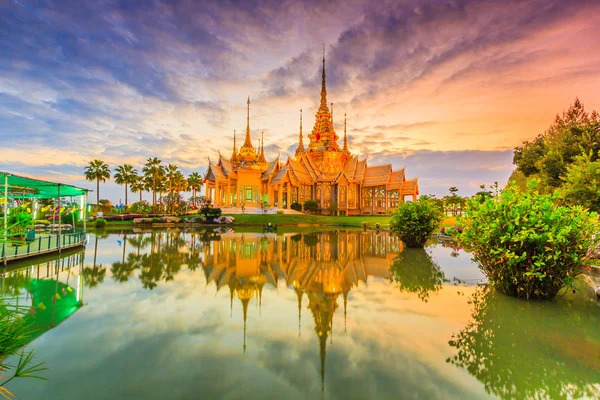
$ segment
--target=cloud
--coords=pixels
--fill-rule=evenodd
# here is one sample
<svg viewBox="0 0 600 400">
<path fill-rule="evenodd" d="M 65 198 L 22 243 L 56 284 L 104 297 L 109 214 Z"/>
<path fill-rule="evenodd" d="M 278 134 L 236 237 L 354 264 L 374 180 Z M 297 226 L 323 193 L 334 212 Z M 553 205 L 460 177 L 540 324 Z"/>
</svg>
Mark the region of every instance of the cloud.
<svg viewBox="0 0 600 400">
<path fill-rule="evenodd" d="M 511 159 L 505 156 L 506 165 L 481 168 L 475 163 L 470 171 L 449 176 L 447 164 L 425 169 L 410 163 L 409 155 L 442 152 L 457 154 L 464 151 L 504 152 L 544 131 L 552 121 L 578 95 L 590 109 L 600 109 L 600 96 L 590 83 L 600 78 L 600 54 L 596 50 L 595 33 L 600 20 L 600 6 L 594 1 L 531 0 L 506 2 L 465 0 L 446 1 L 414 0 L 370 3 L 363 0 L 341 1 L 251 1 L 240 3 L 177 1 L 153 1 L 142 8 L 118 2 L 44 3 L 3 2 L 0 8 L 0 134 L 3 140 L 1 168 L 36 173 L 60 164 L 66 180 L 79 175 L 87 159 L 103 158 L 113 167 L 126 161 L 140 167 L 149 155 L 202 173 L 208 156 L 216 157 L 217 150 L 230 155 L 232 131 L 244 132 L 246 121 L 246 97 L 251 96 L 251 126 L 254 139 L 265 130 L 267 159 L 293 152 L 297 141 L 299 108 L 304 110 L 304 135 L 312 129 L 321 83 L 321 46 L 325 44 L 328 100 L 334 103 L 335 128 L 340 136 L 343 131 L 343 114 L 347 114 L 350 151 L 397 164 L 404 162 L 421 177 L 422 187 L 450 179 L 455 186 L 473 187 L 475 181 L 503 180 Z M 109 183 L 106 195 L 118 196 L 117 187 Z M 447 162 L 460 163 L 458 156 Z"/>
</svg>

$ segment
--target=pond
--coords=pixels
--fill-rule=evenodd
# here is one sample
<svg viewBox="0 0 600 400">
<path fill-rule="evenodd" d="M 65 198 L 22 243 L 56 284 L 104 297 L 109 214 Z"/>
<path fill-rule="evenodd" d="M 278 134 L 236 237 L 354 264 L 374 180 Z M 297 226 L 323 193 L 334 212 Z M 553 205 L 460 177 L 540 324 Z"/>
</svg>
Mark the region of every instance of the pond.
<svg viewBox="0 0 600 400">
<path fill-rule="evenodd" d="M 1 290 L 16 302 L 37 330 L 29 346 L 35 350 L 36 361 L 46 362 L 45 381 L 16 379 L 8 387 L 22 399 L 313 399 L 365 399 L 600 398 L 600 307 L 591 290 L 582 281 L 581 290 L 545 303 L 507 298 L 486 288 L 484 277 L 465 251 L 433 242 L 426 250 L 404 249 L 401 242 L 384 232 L 352 230 L 333 230 L 266 233 L 225 229 L 221 230 L 123 232 L 89 236 L 86 250 L 5 273 Z"/>
</svg>

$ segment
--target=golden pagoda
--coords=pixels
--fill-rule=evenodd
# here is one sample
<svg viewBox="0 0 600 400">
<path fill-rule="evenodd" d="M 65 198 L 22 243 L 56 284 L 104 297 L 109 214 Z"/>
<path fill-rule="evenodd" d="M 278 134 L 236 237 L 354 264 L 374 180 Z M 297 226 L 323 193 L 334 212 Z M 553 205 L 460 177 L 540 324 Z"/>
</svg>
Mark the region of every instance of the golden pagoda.
<svg viewBox="0 0 600 400">
<path fill-rule="evenodd" d="M 274 207 L 286 209 L 295 203 L 302 205 L 308 200 L 316 200 L 322 212 L 346 215 L 365 214 L 385 214 L 389 209 L 393 209 L 408 196 L 414 201 L 419 194 L 418 179 L 405 179 L 405 168 L 394 171 L 391 164 L 369 166 L 366 158 L 361 159 L 350 152 L 348 145 L 346 113 L 344 116 L 344 135 L 342 148 L 338 145 L 339 138 L 335 131 L 333 117 L 333 102 L 329 108 L 327 100 L 325 57 L 323 52 L 320 100 L 315 116 L 315 123 L 310 134 L 308 146 L 304 146 L 302 128 L 302 110 L 300 110 L 300 127 L 298 144 L 293 158 L 288 158 L 284 164 L 278 157 L 271 162 L 266 159 L 264 151 L 264 134 L 256 150 L 252 144 L 250 124 L 250 100 L 248 96 L 245 140 L 240 150 L 236 152 L 235 131 L 232 156 L 228 159 L 219 154 L 219 161 L 215 163 L 209 162 L 204 180 L 206 197 L 212 200 L 213 204 L 220 207 Z"/>
</svg>

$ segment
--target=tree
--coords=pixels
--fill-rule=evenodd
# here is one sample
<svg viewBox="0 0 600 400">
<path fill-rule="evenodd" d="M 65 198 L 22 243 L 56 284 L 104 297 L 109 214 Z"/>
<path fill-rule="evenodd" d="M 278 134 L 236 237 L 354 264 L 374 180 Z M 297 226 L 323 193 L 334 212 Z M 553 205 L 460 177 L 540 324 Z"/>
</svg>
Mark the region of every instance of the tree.
<svg viewBox="0 0 600 400">
<path fill-rule="evenodd" d="M 145 186 L 144 179 L 142 176 L 138 176 L 136 175 L 135 181 L 131 183 L 131 191 L 134 193 L 139 193 L 140 198 L 139 202 L 143 201 L 142 196 L 144 189 L 145 191 Z"/>
<path fill-rule="evenodd" d="M 152 201 L 153 206 L 157 205 L 156 204 L 156 193 L 158 184 L 164 175 L 165 171 L 165 167 L 161 164 L 161 160 L 155 157 L 153 158 L 148 158 L 147 161 L 142 170 L 147 181 L 150 184 L 153 196 Z"/>
<path fill-rule="evenodd" d="M 138 179 L 138 172 L 134 169 L 132 165 L 128 164 L 124 164 L 117 167 L 113 176 L 116 184 L 125 185 L 125 205 L 128 206 L 128 185 L 132 185 L 136 183 Z"/>
<path fill-rule="evenodd" d="M 414 202 L 401 203 L 393 213 L 390 223 L 390 230 L 398 236 L 407 247 L 418 248 L 423 248 L 425 244 L 432 234 L 438 229 L 443 217 L 437 205 L 427 198 L 421 198 Z"/>
<path fill-rule="evenodd" d="M 96 159 L 89 162 L 88 166 L 85 167 L 85 176 L 86 180 L 91 181 L 97 181 L 97 204 L 99 204 L 100 198 L 99 189 L 99 185 L 100 181 L 104 182 L 108 179 L 110 179 L 111 174 L 108 165 L 102 159 Z"/>
<path fill-rule="evenodd" d="M 575 102 L 561 116 L 557 115 L 555 120 L 548 130 L 531 141 L 525 141 L 522 145 L 515 148 L 513 162 L 517 166 L 517 170 L 523 173 L 527 178 L 536 177 L 540 179 L 545 192 L 552 192 L 563 184 L 563 177 L 569 164 L 571 164 L 578 155 L 592 153 L 591 161 L 596 161 L 600 148 L 600 117 L 597 112 L 587 113 L 582 103 L 576 98 Z"/>
<path fill-rule="evenodd" d="M 202 178 L 199 173 L 195 172 L 194 172 L 192 173 L 191 173 L 187 180 L 188 184 L 188 187 L 191 189 L 192 193 L 192 204 L 193 208 L 196 208 L 196 191 L 200 191 L 202 183 Z"/>
<path fill-rule="evenodd" d="M 576 157 L 574 163 L 568 165 L 565 176 L 562 178 L 564 182 L 559 192 L 559 197 L 564 204 L 573 205 L 579 205 L 591 211 L 600 212 L 600 160 L 592 161 L 592 154 L 583 154 Z"/>
</svg>

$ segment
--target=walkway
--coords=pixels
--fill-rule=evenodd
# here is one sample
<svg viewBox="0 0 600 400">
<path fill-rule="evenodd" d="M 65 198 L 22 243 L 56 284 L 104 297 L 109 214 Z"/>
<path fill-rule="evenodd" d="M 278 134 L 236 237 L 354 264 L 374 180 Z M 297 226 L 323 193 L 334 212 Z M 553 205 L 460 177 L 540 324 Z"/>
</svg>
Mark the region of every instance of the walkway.
<svg viewBox="0 0 600 400">
<path fill-rule="evenodd" d="M 223 207 L 222 205 L 221 209 L 223 215 L 242 214 L 265 214 L 262 208 L 256 207 L 246 207 L 243 213 L 241 208 L 233 207 Z M 267 209 L 266 214 L 277 214 L 278 211 L 283 211 L 284 214 L 303 214 L 303 213 L 290 209 L 284 209 L 276 207 L 271 207 Z"/>
<path fill-rule="evenodd" d="M 31 242 L 22 242 L 18 244 L 12 243 L 0 243 L 0 264 L 23 258 L 56 252 L 61 250 L 85 245 L 86 238 L 85 233 L 80 228 L 77 231 L 72 233 L 52 234 L 42 234 L 36 235 L 35 239 Z"/>
</svg>

